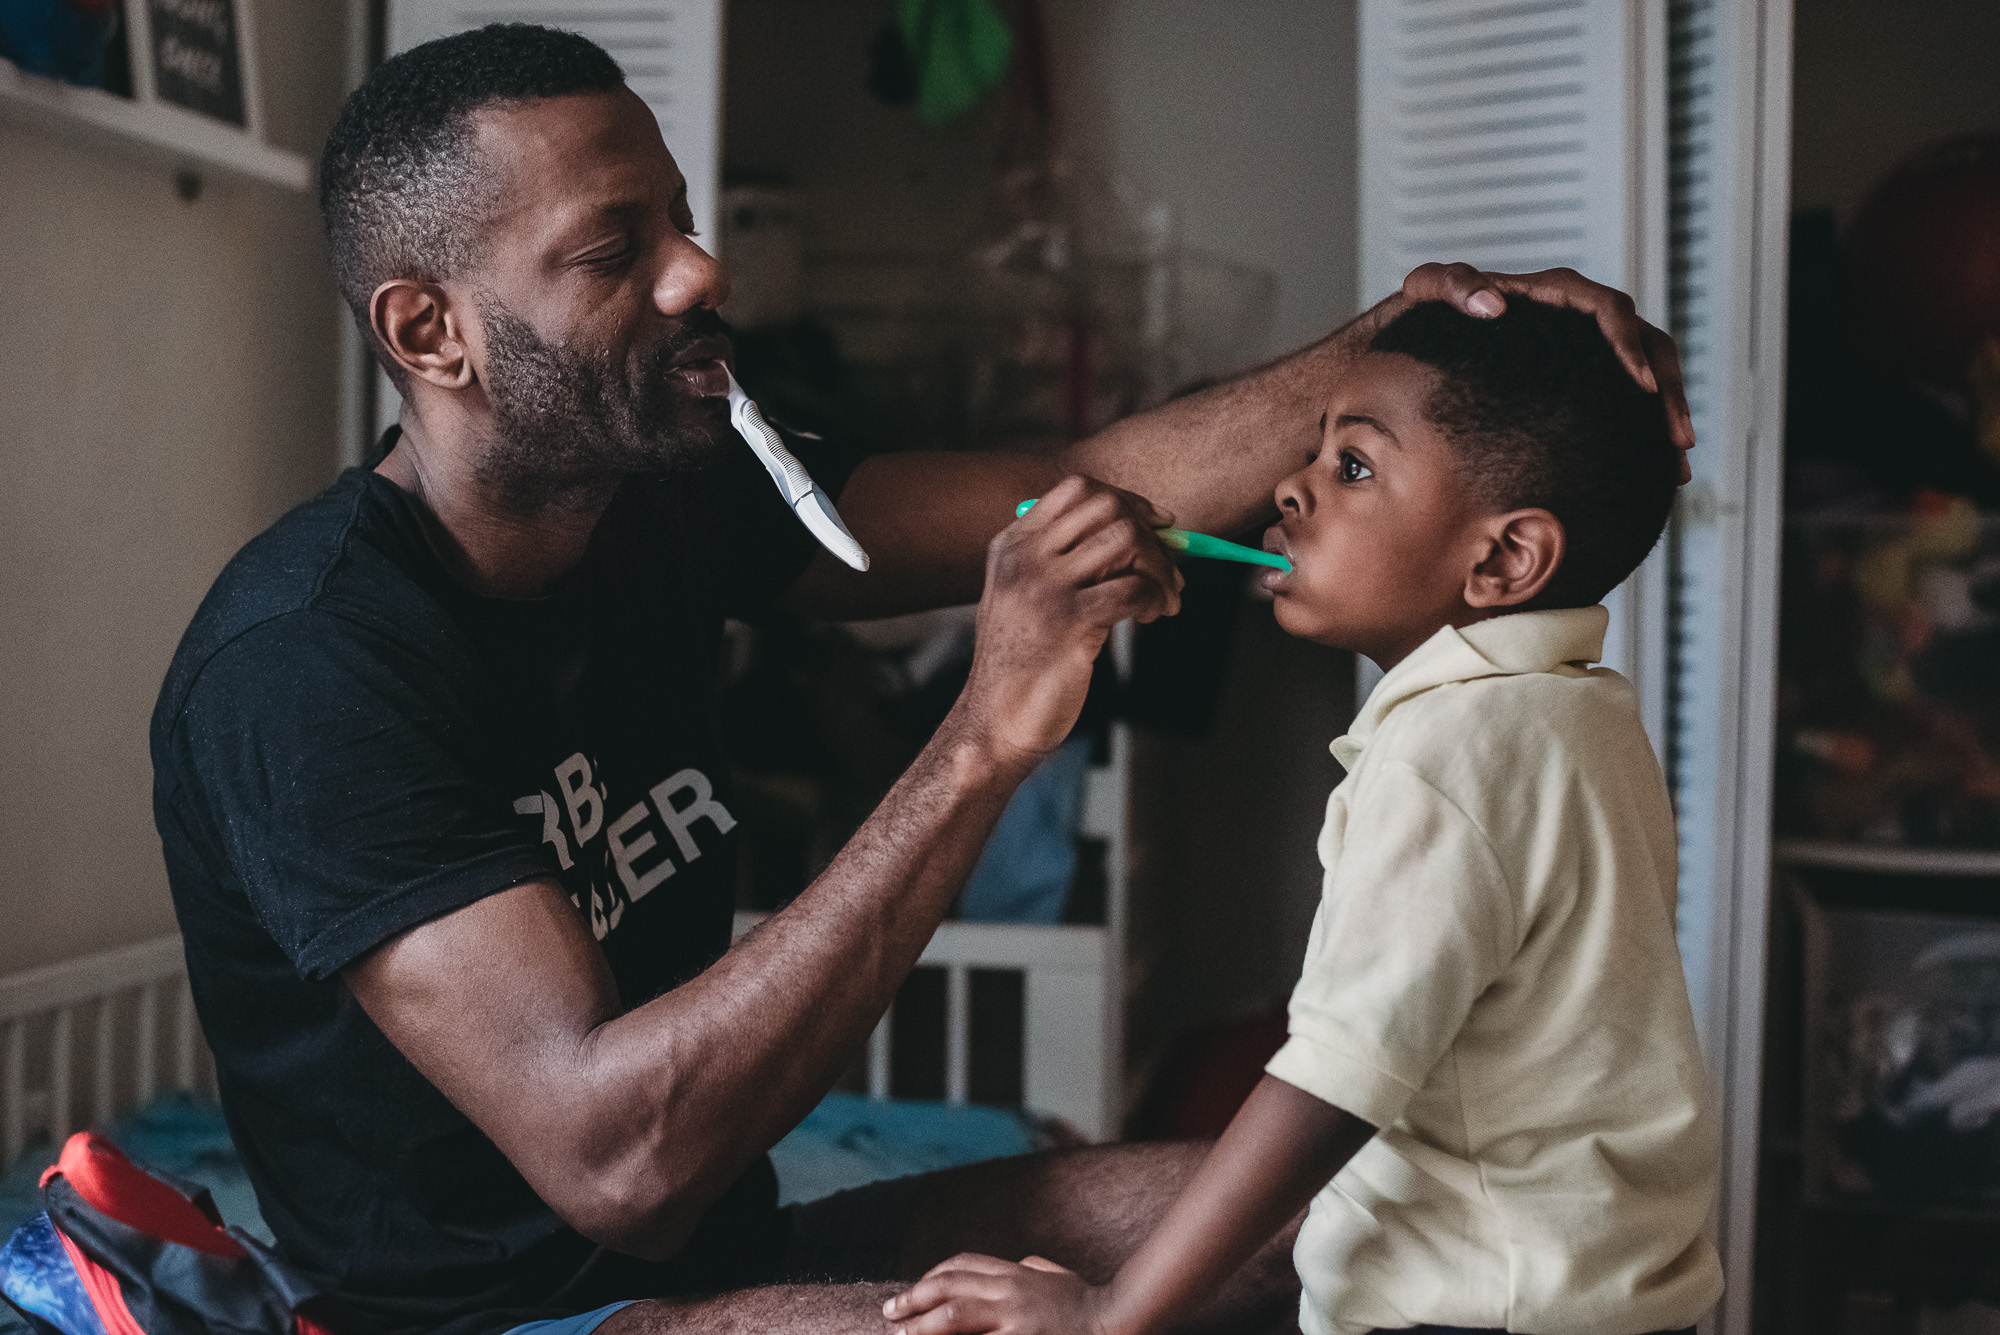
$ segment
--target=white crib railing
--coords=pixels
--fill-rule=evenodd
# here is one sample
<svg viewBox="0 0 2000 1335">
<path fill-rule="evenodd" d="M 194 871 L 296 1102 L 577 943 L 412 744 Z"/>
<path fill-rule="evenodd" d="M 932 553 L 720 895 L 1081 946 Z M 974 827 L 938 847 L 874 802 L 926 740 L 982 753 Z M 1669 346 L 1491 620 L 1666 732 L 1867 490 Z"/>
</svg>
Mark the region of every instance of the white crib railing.
<svg viewBox="0 0 2000 1335">
<path fill-rule="evenodd" d="M 212 1091 L 212 1066 L 196 1020 L 179 935 L 169 936 L 0 979 L 0 1171 L 44 1136 L 57 1145 L 79 1127 L 105 1124 L 165 1091 Z M 1030 926 L 949 922 L 940 928 L 919 962 L 946 972 L 944 1090 L 948 1103 L 966 1103 L 971 1079 L 972 975 L 977 970 L 1017 971 L 1022 977 L 1022 1098 L 1029 1110 L 1061 1118 L 1093 1141 L 1115 1137 L 1121 1106 L 1121 959 L 1116 930 L 1098 926 Z M 867 1064 L 868 1090 L 878 1099 L 890 1095 L 893 1008 L 871 1035 Z M 739 936 L 763 916 L 738 914 Z"/>
<path fill-rule="evenodd" d="M 205 1089 L 209 1067 L 187 984 L 180 936 L 171 935 L 0 979 L 0 1168 L 12 1163 L 26 1147 L 44 1135 L 58 1145 L 80 1126 L 104 1124 L 164 1091 Z"/>
<path fill-rule="evenodd" d="M 1122 1002 L 1117 937 L 1104 926 L 1040 926 L 954 922 L 943 923 L 921 956 L 919 965 L 945 971 L 944 1075 L 946 1103 L 968 1102 L 971 1060 L 971 974 L 976 970 L 1014 971 L 1023 975 L 1021 1099 L 1032 1112 L 1058 1117 L 1091 1141 L 1116 1137 L 1121 1109 L 1120 1008 Z M 877 1099 L 890 1097 L 894 1006 L 871 1033 L 866 1065 L 869 1094 Z M 738 912 L 735 933 L 742 936 L 768 915 Z"/>
</svg>

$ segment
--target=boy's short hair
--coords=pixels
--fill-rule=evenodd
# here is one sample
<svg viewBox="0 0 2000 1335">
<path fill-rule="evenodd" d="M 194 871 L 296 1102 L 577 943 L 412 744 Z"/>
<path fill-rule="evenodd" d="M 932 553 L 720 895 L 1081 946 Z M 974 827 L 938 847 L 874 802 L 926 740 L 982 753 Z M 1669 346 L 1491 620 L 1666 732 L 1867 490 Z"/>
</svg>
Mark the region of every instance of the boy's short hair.
<svg viewBox="0 0 2000 1335">
<path fill-rule="evenodd" d="M 1504 315 L 1486 320 L 1467 316 L 1445 302 L 1418 303 L 1377 331 L 1369 350 L 1406 355 L 1437 370 L 1440 379 L 1427 413 L 1456 450 L 1464 478 L 1480 501 L 1500 511 L 1534 507 L 1548 509 L 1562 523 L 1567 540 L 1564 561 L 1530 608 L 1583 607 L 1599 602 L 1644 560 L 1664 530 L 1679 481 L 1679 455 L 1670 433 L 1662 395 L 1645 391 L 1625 369 L 1589 314 L 1510 295 Z"/>
</svg>

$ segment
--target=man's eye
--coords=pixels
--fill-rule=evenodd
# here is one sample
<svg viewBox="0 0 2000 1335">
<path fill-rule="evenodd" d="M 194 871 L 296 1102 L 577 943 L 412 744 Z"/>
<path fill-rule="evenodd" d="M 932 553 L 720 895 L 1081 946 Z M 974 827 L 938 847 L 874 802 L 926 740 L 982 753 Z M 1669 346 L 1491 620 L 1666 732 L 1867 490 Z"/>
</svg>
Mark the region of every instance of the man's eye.
<svg viewBox="0 0 2000 1335">
<path fill-rule="evenodd" d="M 1350 452 L 1342 452 L 1339 461 L 1339 476 L 1341 481 L 1351 483 L 1360 481 L 1372 475 L 1372 470 L 1357 456 Z"/>
<path fill-rule="evenodd" d="M 624 267 L 631 261 L 634 252 L 627 247 L 613 251 L 590 255 L 581 260 L 583 266 L 598 272 L 611 272 Z"/>
</svg>

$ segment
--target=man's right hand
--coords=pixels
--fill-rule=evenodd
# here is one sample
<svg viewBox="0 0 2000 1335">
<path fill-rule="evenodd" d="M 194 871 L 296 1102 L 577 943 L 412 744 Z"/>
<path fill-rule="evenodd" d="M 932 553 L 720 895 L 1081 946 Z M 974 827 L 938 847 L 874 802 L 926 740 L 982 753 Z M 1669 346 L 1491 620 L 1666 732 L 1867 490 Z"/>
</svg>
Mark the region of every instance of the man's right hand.
<svg viewBox="0 0 2000 1335">
<path fill-rule="evenodd" d="M 1155 532 L 1173 521 L 1141 497 L 1078 475 L 1058 483 L 1025 514 L 991 541 L 972 672 L 956 711 L 960 724 L 1004 762 L 1033 762 L 1063 743 L 1080 714 L 1097 657 L 1116 623 L 1129 618 L 1144 622 L 1178 612 L 1183 579 Z"/>
</svg>

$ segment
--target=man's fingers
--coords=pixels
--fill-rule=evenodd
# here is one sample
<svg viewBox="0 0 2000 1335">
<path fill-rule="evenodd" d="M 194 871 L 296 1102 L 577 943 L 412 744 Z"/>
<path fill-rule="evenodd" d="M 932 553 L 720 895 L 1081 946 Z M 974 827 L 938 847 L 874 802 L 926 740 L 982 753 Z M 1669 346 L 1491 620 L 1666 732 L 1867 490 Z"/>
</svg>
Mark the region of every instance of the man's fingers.
<svg viewBox="0 0 2000 1335">
<path fill-rule="evenodd" d="M 1637 315 L 1635 304 L 1627 294 L 1594 281 L 1569 268 L 1558 268 L 1526 274 L 1486 274 L 1484 279 L 1503 292 L 1518 293 L 1544 303 L 1579 310 L 1592 316 L 1627 372 L 1648 392 L 1658 392 L 1662 386 L 1648 353 L 1647 331 L 1653 328 Z"/>
<path fill-rule="evenodd" d="M 1686 454 L 1696 443 L 1690 408 L 1686 399 L 1681 361 L 1676 341 L 1664 331 L 1647 324 L 1645 332 L 1645 342 L 1649 363 L 1653 367 L 1664 398 L 1673 442 L 1683 453 L 1681 482 L 1688 482 L 1691 477 Z"/>
<path fill-rule="evenodd" d="M 1141 521 L 1131 516 L 1122 497 L 1108 489 L 1098 490 L 1077 502 L 1051 524 L 1041 541 L 1048 545 L 1043 549 L 1055 554 L 1064 554 L 1076 551 L 1100 533 L 1115 526 L 1142 527 Z"/>
<path fill-rule="evenodd" d="M 1161 614 L 1172 615 L 1179 611 L 1181 580 L 1170 555 L 1152 531 L 1129 519 L 1120 519 L 1086 540 L 1065 562 L 1067 570 L 1083 585 L 1098 583 L 1128 571 L 1143 576 L 1158 587 Z"/>
<path fill-rule="evenodd" d="M 1094 536 L 1064 562 L 1068 573 L 1080 587 L 1080 595 L 1101 589 L 1123 577 L 1136 578 L 1140 607 L 1133 613 L 1148 621 L 1177 612 L 1180 601 L 1170 561 L 1150 536 L 1124 527 L 1132 521 L 1124 521 Z"/>
<path fill-rule="evenodd" d="M 1686 403 L 1678 350 L 1671 336 L 1640 318 L 1630 295 L 1589 279 L 1572 269 L 1558 268 L 1526 274 L 1483 273 L 1466 264 L 1431 264 L 1413 271 L 1405 280 L 1404 295 L 1412 300 L 1446 300 L 1473 315 L 1498 314 L 1504 307 L 1504 294 L 1519 294 L 1547 304 L 1564 306 L 1591 314 L 1627 372 L 1646 390 L 1663 394 L 1675 442 L 1684 452 L 1694 445 L 1692 422 Z M 1489 310 L 1484 307 L 1487 293 L 1499 304 Z"/>
<path fill-rule="evenodd" d="M 1406 299 L 1412 302 L 1443 300 L 1474 317 L 1489 318 L 1502 314 L 1505 309 L 1504 295 L 1488 276 L 1470 264 L 1432 262 L 1418 267 L 1406 276 L 1402 290 Z"/>
<path fill-rule="evenodd" d="M 1138 574 L 1128 574 L 1090 586 L 1079 595 L 1078 610 L 1089 623 L 1107 629 L 1128 618 L 1148 625 L 1162 614 L 1158 585 Z"/>
</svg>

